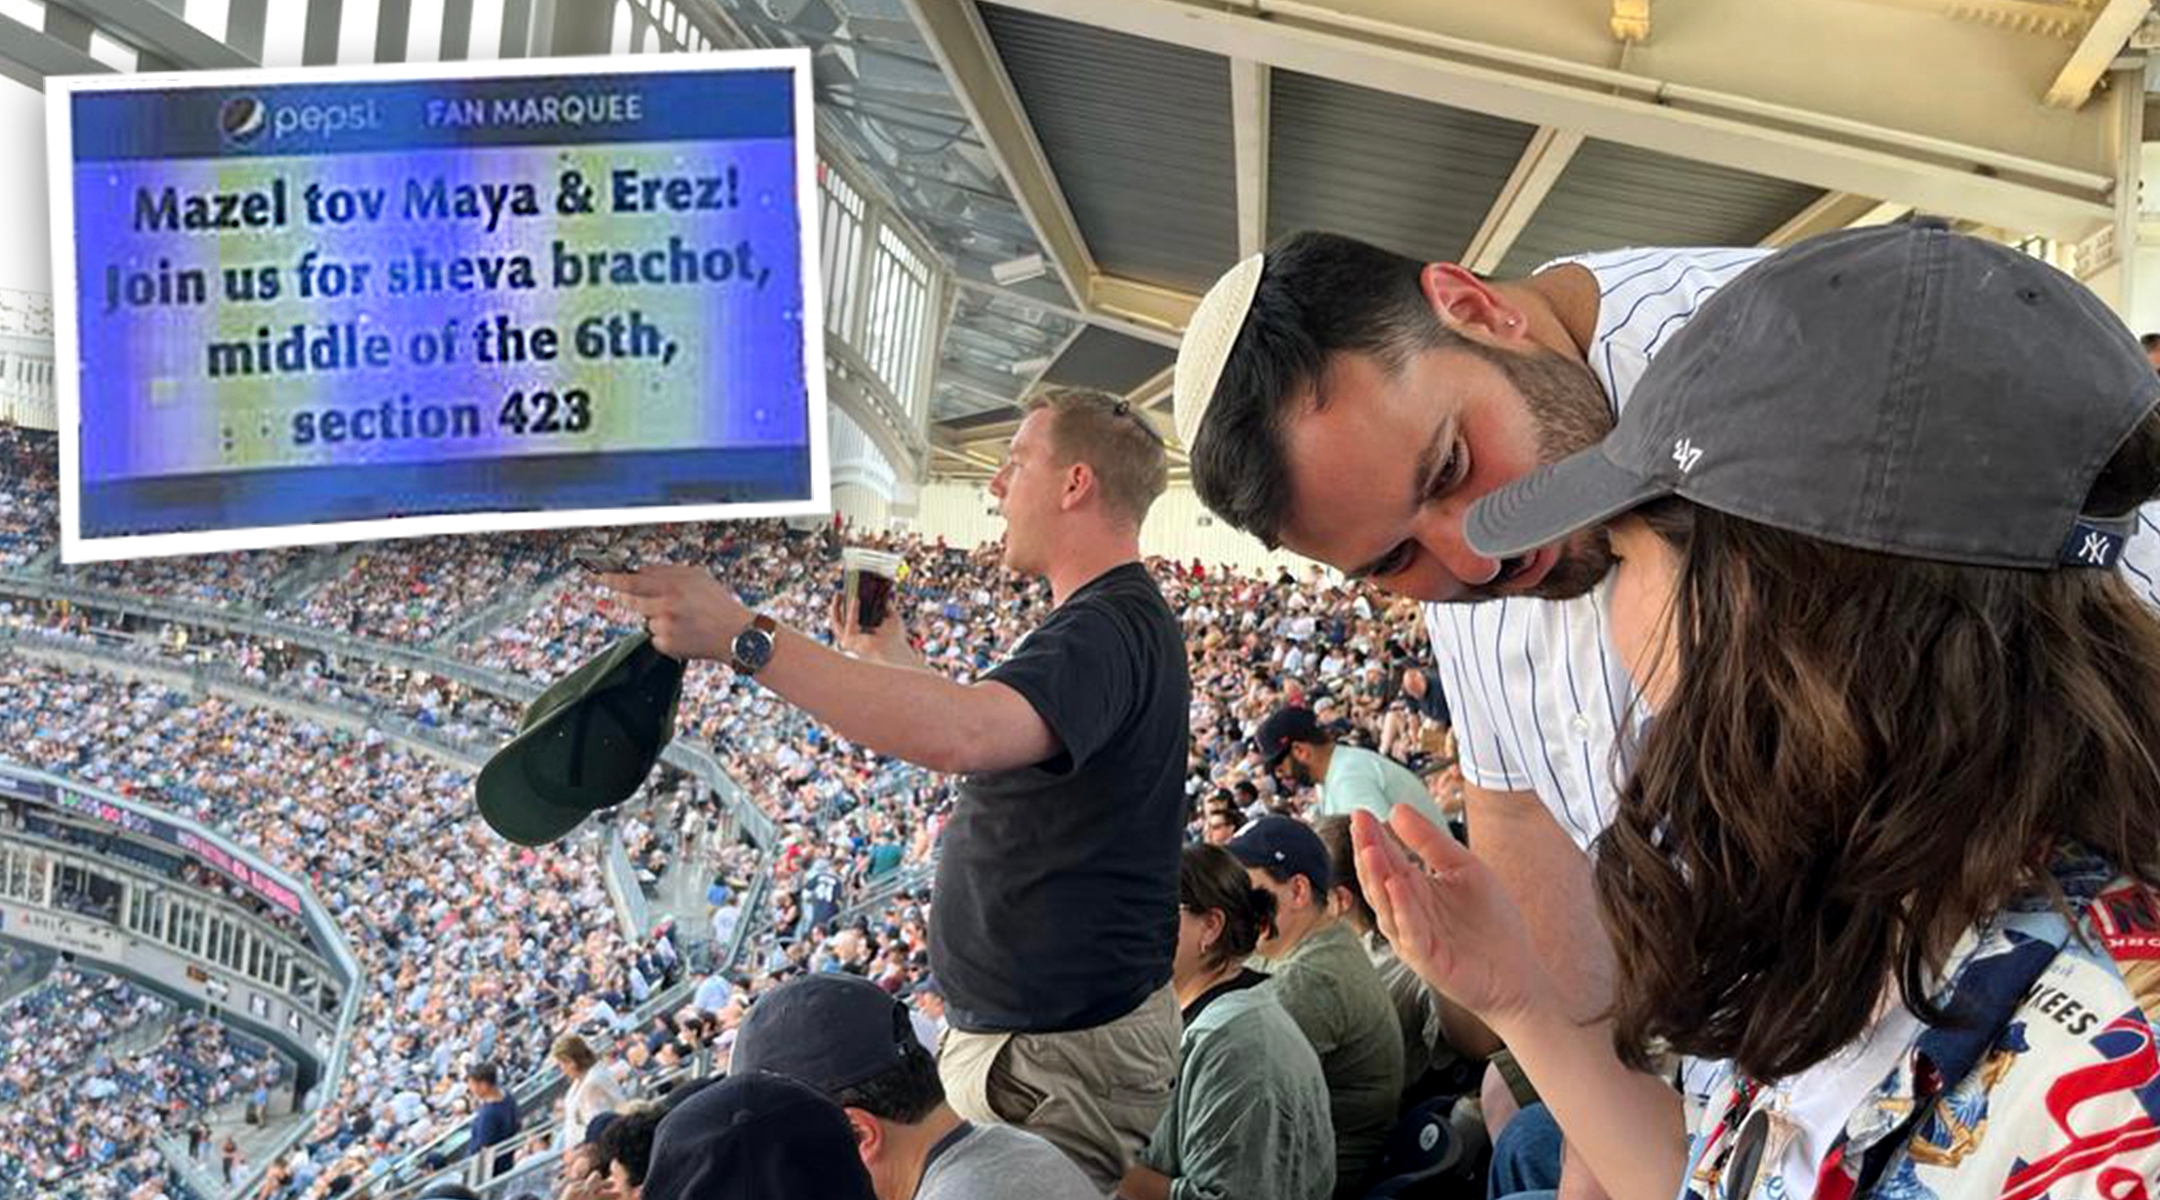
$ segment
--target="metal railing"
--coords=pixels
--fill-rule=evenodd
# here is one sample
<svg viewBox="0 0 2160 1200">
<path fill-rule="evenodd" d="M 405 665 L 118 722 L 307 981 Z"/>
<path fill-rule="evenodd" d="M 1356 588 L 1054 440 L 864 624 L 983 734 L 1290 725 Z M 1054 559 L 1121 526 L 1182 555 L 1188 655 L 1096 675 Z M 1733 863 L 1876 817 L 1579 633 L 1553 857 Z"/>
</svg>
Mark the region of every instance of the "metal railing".
<svg viewBox="0 0 2160 1200">
<path fill-rule="evenodd" d="M 471 1147 L 472 1119 L 471 1115 L 396 1161 L 379 1178 L 389 1190 L 375 1194 L 382 1200 L 413 1196 L 430 1184 L 452 1178 L 480 1191 L 486 1183 L 519 1175 L 533 1146 L 544 1146 L 561 1132 L 561 1120 L 555 1115 L 557 1103 L 568 1089 L 568 1078 L 553 1067 L 511 1088 L 522 1120 L 526 1113 L 547 1112 L 548 1117 L 519 1131 L 511 1140 L 476 1150 Z M 695 987 L 687 980 L 656 994 L 635 1010 L 628 1023 L 630 1032 L 615 1036 L 595 1049 L 605 1052 L 626 1037 L 640 1036 L 641 1027 L 684 1003 Z M 693 1068 L 686 1066 L 652 1077 L 652 1085 L 677 1079 Z M 506 1153 L 516 1160 L 498 1177 L 494 1165 Z M 531 1157 L 552 1163 L 560 1153 L 550 1147 Z"/>
<path fill-rule="evenodd" d="M 422 725 L 393 710 L 363 702 L 334 704 L 301 690 L 276 687 L 267 679 L 255 679 L 227 666 L 179 659 L 145 658 L 96 643 L 39 630 L 0 628 L 0 640 L 34 647 L 43 653 L 101 663 L 130 672 L 187 680 L 198 691 L 221 690 L 306 719 L 362 723 L 375 726 L 387 736 L 427 754 L 447 759 L 469 771 L 477 771 L 486 759 L 475 752 L 475 739 L 458 739 L 435 727 Z"/>
</svg>

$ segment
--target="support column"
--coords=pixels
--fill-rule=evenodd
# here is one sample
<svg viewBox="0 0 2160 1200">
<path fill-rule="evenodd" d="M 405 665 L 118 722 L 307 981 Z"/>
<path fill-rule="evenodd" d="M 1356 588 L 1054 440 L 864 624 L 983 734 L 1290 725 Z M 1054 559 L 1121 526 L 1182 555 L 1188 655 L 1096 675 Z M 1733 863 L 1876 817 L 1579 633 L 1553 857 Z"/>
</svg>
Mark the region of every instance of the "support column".
<svg viewBox="0 0 2160 1200">
<path fill-rule="evenodd" d="M 551 56 L 603 55 L 609 52 L 612 4 L 588 0 L 543 0 L 535 6 L 535 16 L 546 20 L 545 28 L 549 31 L 549 40 L 544 50 L 536 48 L 536 53 Z"/>
<path fill-rule="evenodd" d="M 2126 216 L 2117 219 L 2118 265 L 2092 281 L 2102 296 L 2136 333 L 2160 332 L 2160 140 L 2145 142 L 2145 138 L 2160 138 L 2160 128 L 2145 127 L 2142 114 L 2150 91 L 2160 79 L 2160 70 L 2150 65 L 2142 76 L 2143 88 L 2135 87 L 2141 76 L 2126 72 L 2116 74 L 2117 90 L 2133 92 L 2138 138 L 2123 175 L 2130 193 Z"/>
</svg>

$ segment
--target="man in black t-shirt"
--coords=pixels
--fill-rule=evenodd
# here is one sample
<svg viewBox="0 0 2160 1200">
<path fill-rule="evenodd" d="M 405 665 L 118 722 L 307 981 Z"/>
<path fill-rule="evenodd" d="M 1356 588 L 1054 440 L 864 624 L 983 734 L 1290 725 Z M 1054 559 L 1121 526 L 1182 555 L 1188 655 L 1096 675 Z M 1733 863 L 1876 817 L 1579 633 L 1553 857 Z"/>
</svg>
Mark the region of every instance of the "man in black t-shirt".
<svg viewBox="0 0 2160 1200">
<path fill-rule="evenodd" d="M 930 942 L 950 1024 L 940 1052 L 940 1072 L 954 1108 L 969 1120 L 1024 1124 L 1057 1145 L 1106 1191 L 1115 1186 L 1169 1101 L 1181 1028 L 1169 981 L 1176 936 L 1178 863 L 1185 813 L 1189 678 L 1178 620 L 1139 560 L 1139 529 L 1168 476 L 1161 437 L 1125 402 L 1098 393 L 1055 391 L 1033 401 L 990 488 L 1006 520 L 1005 565 L 1048 580 L 1056 608 L 980 682 L 966 686 L 922 667 L 896 618 L 869 632 L 845 626 L 840 654 L 751 612 L 705 570 L 675 566 L 601 577 L 647 619 L 655 647 L 678 658 L 724 658 L 861 746 L 962 777 L 959 800 L 943 835 Z"/>
</svg>

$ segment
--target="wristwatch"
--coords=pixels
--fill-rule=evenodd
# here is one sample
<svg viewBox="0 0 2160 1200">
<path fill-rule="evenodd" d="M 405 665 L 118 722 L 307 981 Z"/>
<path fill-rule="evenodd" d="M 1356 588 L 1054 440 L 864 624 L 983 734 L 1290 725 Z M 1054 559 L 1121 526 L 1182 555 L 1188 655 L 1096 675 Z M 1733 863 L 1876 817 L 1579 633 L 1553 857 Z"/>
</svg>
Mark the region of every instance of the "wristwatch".
<svg viewBox="0 0 2160 1200">
<path fill-rule="evenodd" d="M 775 620 L 767 614 L 755 614 L 751 625 L 736 636 L 731 646 L 731 664 L 736 672 L 746 676 L 753 676 L 771 661 L 775 645 L 773 635 L 778 626 Z"/>
</svg>

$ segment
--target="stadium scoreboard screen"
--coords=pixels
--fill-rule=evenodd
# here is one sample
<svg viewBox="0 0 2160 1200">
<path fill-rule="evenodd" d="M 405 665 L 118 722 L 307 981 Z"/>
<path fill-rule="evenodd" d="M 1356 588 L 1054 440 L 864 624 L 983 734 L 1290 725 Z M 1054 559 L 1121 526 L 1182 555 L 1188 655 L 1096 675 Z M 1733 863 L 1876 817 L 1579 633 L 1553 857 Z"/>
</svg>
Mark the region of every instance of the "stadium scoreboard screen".
<svg viewBox="0 0 2160 1200">
<path fill-rule="evenodd" d="M 60 382 L 63 558 L 70 562 L 392 536 L 823 512 L 829 507 L 808 54 L 800 51 L 750 51 L 637 60 L 530 61 L 52 79 L 48 98 Z"/>
</svg>

